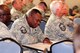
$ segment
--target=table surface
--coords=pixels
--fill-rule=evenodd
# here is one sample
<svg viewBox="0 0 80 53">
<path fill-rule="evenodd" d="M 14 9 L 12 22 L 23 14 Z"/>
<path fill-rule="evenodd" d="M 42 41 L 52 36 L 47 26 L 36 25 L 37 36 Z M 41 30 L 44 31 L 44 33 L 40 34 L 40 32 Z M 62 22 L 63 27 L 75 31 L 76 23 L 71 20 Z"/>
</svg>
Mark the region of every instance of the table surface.
<svg viewBox="0 0 80 53">
<path fill-rule="evenodd" d="M 50 47 L 52 44 L 41 43 L 38 43 L 34 44 L 26 45 L 27 48 L 30 48 L 38 50 L 43 51 L 47 48 L 49 52 L 50 51 Z M 52 40 L 53 44 L 57 42 L 58 41 L 53 41 Z"/>
</svg>

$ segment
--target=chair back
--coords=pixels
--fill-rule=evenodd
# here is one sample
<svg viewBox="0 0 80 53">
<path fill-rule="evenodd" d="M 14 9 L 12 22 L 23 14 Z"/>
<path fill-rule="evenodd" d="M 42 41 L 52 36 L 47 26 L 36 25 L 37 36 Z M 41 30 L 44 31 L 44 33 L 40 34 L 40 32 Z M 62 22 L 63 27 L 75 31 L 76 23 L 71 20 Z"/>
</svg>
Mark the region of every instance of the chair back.
<svg viewBox="0 0 80 53">
<path fill-rule="evenodd" d="M 42 30 L 43 34 L 44 32 L 46 21 L 42 20 L 39 26 L 40 26 L 40 29 Z"/>
<path fill-rule="evenodd" d="M 65 40 L 61 41 L 51 45 L 50 49 L 50 53 L 74 53 L 73 41 L 69 40 Z"/>
<path fill-rule="evenodd" d="M 20 44 L 14 40 L 10 38 L 4 38 L 0 40 L 0 53 L 23 53 L 23 50 Z"/>
</svg>

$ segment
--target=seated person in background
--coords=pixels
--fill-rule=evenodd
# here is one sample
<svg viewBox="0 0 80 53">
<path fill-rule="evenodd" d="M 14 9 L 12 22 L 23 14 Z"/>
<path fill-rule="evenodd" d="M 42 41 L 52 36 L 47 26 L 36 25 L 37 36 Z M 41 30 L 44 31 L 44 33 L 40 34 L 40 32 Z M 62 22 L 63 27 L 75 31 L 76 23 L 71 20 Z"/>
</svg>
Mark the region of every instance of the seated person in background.
<svg viewBox="0 0 80 53">
<path fill-rule="evenodd" d="M 74 16 L 75 14 L 74 15 L 73 10 L 77 10 L 79 7 L 76 5 L 71 8 L 73 9 L 70 9 L 70 13 L 69 14 L 70 16 Z"/>
<path fill-rule="evenodd" d="M 71 14 L 73 14 L 69 17 L 71 20 L 75 20 L 73 19 L 77 16 L 80 16 L 80 12 L 79 7 L 75 5 L 72 9 Z"/>
<path fill-rule="evenodd" d="M 17 19 L 18 18 L 22 17 L 24 13 L 22 11 L 23 5 L 24 7 L 23 1 L 25 0 L 14 0 L 12 3 L 12 8 L 10 12 L 11 14 L 11 20 L 13 21 Z"/>
<path fill-rule="evenodd" d="M 34 1 L 32 0 L 14 0 L 12 4 L 11 15 L 12 16 L 11 20 L 13 21 L 17 19 L 18 18 L 22 17 L 23 15 L 24 14 L 30 9 L 34 6 L 32 2 Z"/>
<path fill-rule="evenodd" d="M 12 35 L 9 30 L 8 25 L 9 27 L 11 17 L 10 10 L 8 7 L 9 6 L 4 5 L 0 5 L 0 38 L 6 38 L 4 37 L 12 38 Z"/>
<path fill-rule="evenodd" d="M 40 11 L 42 15 L 43 18 L 41 19 L 45 21 L 46 20 L 45 15 L 45 13 L 47 9 L 47 4 L 44 2 L 40 2 L 39 4 L 32 8 L 32 9 L 36 9 Z"/>
<path fill-rule="evenodd" d="M 80 16 L 80 9 L 78 7 L 77 9 L 73 9 L 73 15 L 74 13 L 73 19 L 77 17 L 77 16 Z M 80 18 L 80 17 L 79 17 L 79 18 Z"/>
<path fill-rule="evenodd" d="M 72 10 L 73 15 L 71 16 L 73 16 L 77 15 L 75 14 L 79 12 L 79 8 L 76 4 L 75 7 L 74 5 L 72 9 L 73 11 Z"/>
<path fill-rule="evenodd" d="M 73 22 L 74 22 L 74 28 L 73 39 L 75 51 L 75 53 L 80 53 L 80 16 L 79 18 L 75 18 Z"/>
<path fill-rule="evenodd" d="M 52 13 L 46 24 L 44 34 L 51 40 L 55 41 L 59 41 L 67 39 L 71 39 L 72 37 L 71 32 L 69 30 L 67 25 L 71 22 L 66 16 L 68 14 L 68 10 L 67 6 L 64 5 L 66 4 L 60 1 L 53 1 L 50 5 L 50 9 Z"/>
<path fill-rule="evenodd" d="M 35 0 L 23 0 L 24 6 L 22 8 L 22 12 L 25 13 L 30 9 L 36 5 L 32 2 Z"/>
<path fill-rule="evenodd" d="M 39 25 L 42 18 L 42 16 L 40 12 L 36 9 L 33 9 L 29 11 L 23 16 L 24 17 L 16 20 L 15 20 L 12 26 L 10 31 L 11 31 L 13 35 L 14 33 L 14 36 L 20 44 L 25 45 L 31 44 L 39 42 L 42 42 L 45 37 L 42 32 L 38 25 Z M 32 51 L 27 50 L 26 49 L 27 53 L 30 52 L 34 53 L 32 52 L 37 53 L 35 52 L 31 50 Z M 45 40 L 45 42 L 46 42 L 46 41 Z M 49 43 L 49 42 L 48 41 L 48 43 Z"/>
<path fill-rule="evenodd" d="M 72 16 L 73 16 L 72 11 L 71 7 L 70 9 L 69 7 L 69 15 Z"/>
</svg>

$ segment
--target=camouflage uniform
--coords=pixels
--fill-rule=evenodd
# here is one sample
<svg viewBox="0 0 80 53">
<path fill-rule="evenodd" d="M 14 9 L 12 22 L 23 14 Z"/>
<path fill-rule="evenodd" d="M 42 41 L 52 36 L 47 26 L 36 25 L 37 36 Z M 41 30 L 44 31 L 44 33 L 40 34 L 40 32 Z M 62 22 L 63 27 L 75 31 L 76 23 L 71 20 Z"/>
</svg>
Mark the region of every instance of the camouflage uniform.
<svg viewBox="0 0 80 53">
<path fill-rule="evenodd" d="M 15 39 L 10 32 L 7 26 L 1 22 L 0 23 L 0 40 L 2 38 L 6 38 L 6 37 Z"/>
<path fill-rule="evenodd" d="M 64 40 L 70 38 L 72 38 L 71 32 L 67 29 L 70 28 L 65 24 L 67 24 L 71 22 L 68 18 L 67 20 L 67 17 L 63 17 L 60 19 L 59 19 L 53 14 L 52 13 L 48 21 L 47 22 L 46 26 L 45 27 L 45 31 L 44 32 L 47 37 L 54 41 L 59 41 Z"/>
<path fill-rule="evenodd" d="M 11 18 L 12 21 L 17 20 L 15 19 L 19 18 L 23 16 L 23 13 L 20 11 L 18 11 L 13 7 L 12 6 L 11 12 L 10 12 L 12 17 Z"/>
<path fill-rule="evenodd" d="M 12 16 L 11 20 L 13 21 L 17 19 L 18 18 L 22 17 L 23 15 L 24 14 L 30 9 L 34 6 L 34 4 L 33 6 L 30 2 L 30 4 L 26 5 L 23 6 L 21 10 L 22 11 L 18 11 L 13 7 L 12 6 L 11 12 L 11 16 Z"/>
<path fill-rule="evenodd" d="M 19 43 L 20 43 L 24 45 L 26 45 L 36 43 L 41 41 L 45 38 L 42 36 L 43 34 L 40 28 L 39 29 L 39 25 L 37 28 L 32 28 L 28 25 L 25 15 L 23 17 L 16 20 L 15 21 L 12 26 L 10 31 L 11 31 L 13 35 L 14 33 L 14 38 L 15 36 Z M 33 53 L 33 52 L 32 51 L 32 53 Z M 34 53 L 35 53 L 35 52 L 34 51 Z"/>
<path fill-rule="evenodd" d="M 22 9 L 22 12 L 25 13 L 30 9 L 35 6 L 33 3 L 29 3 L 29 4 L 24 5 Z"/>
</svg>

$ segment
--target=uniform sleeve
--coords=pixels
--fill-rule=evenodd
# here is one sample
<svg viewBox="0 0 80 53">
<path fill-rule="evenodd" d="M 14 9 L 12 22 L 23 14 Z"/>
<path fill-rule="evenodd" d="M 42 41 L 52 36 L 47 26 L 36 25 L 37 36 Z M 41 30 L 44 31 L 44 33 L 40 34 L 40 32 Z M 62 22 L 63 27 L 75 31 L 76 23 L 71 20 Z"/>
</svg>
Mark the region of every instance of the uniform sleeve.
<svg viewBox="0 0 80 53">
<path fill-rule="evenodd" d="M 1 22 L 0 23 L 0 39 L 3 38 L 11 38 L 15 39 L 10 32 L 7 26 Z"/>
<path fill-rule="evenodd" d="M 53 36 L 55 34 L 54 30 L 55 30 L 54 26 L 55 27 L 53 23 L 55 21 L 52 19 L 53 17 L 51 19 L 51 16 L 48 20 L 48 22 L 46 24 L 44 33 L 46 36 L 47 37 L 52 40 L 54 39 Z"/>
<path fill-rule="evenodd" d="M 66 33 L 67 38 L 72 39 L 73 39 L 73 35 L 72 34 L 74 30 L 73 25 L 73 23 L 68 17 L 64 17 L 63 21 L 64 19 L 64 23 L 66 27 L 65 35 Z"/>
<path fill-rule="evenodd" d="M 63 21 L 65 25 L 68 25 L 72 23 L 72 21 L 67 17 L 69 16 L 65 17 L 64 17 L 62 21 Z"/>
<path fill-rule="evenodd" d="M 46 24 L 44 33 L 46 36 L 47 37 L 51 40 L 53 40 L 53 36 L 54 32 L 52 31 L 56 30 L 50 25 L 47 25 Z"/>
<path fill-rule="evenodd" d="M 37 33 L 36 33 L 38 40 L 38 42 L 42 42 L 45 38 L 46 37 L 42 32 L 42 31 L 38 25 L 37 29 Z"/>
</svg>

